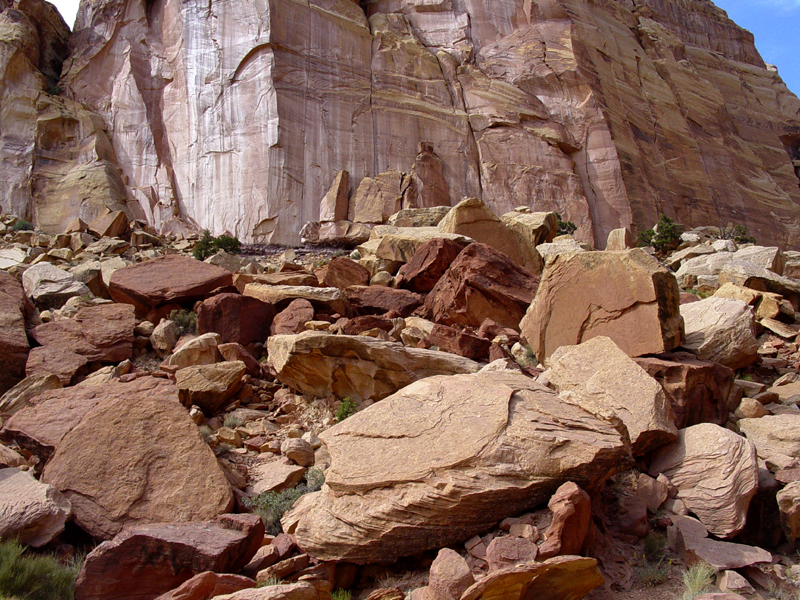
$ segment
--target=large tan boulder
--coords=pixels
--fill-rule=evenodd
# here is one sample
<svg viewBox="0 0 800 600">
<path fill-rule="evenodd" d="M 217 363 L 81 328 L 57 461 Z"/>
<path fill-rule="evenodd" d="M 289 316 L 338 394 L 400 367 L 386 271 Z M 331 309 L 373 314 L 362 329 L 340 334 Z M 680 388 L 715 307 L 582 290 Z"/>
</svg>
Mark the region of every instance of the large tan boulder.
<svg viewBox="0 0 800 600">
<path fill-rule="evenodd" d="M 194 365 L 178 370 L 175 376 L 175 383 L 178 389 L 180 401 L 187 407 L 197 406 L 209 417 L 216 415 L 239 390 L 242 384 L 242 379 L 248 369 L 243 361 L 225 361 L 219 363 L 204 365 Z"/>
<path fill-rule="evenodd" d="M 70 298 L 78 296 L 92 296 L 89 288 L 84 284 L 78 281 L 74 275 L 47 262 L 41 262 L 26 269 L 22 277 L 22 282 L 26 295 L 39 307 L 43 309 L 60 308 Z"/>
<path fill-rule="evenodd" d="M 520 373 L 489 373 L 432 377 L 413 383 L 395 394 L 359 412 L 319 436 L 332 458 L 322 492 L 304 497 L 283 520 L 284 531 L 295 534 L 299 547 L 319 560 L 340 560 L 362 564 L 384 562 L 466 540 L 502 520 L 546 501 L 566 479 L 590 490 L 615 469 L 630 459 L 628 444 L 614 427 L 579 408 L 562 402 L 556 394 Z"/>
<path fill-rule="evenodd" d="M 719 363 L 734 369 L 740 369 L 757 361 L 758 342 L 755 335 L 755 323 L 752 310 L 742 301 L 716 297 L 711 297 L 697 302 L 681 305 L 680 312 L 684 319 L 686 336 L 682 346 L 701 359 Z"/>
<path fill-rule="evenodd" d="M 22 543 L 35 547 L 39 547 L 45 545 L 62 532 L 71 512 L 70 502 L 57 490 L 52 486 L 38 482 L 30 473 L 13 468 L 0 469 L 0 540 L 16 539 Z"/>
<path fill-rule="evenodd" d="M 203 298 L 215 289 L 232 286 L 232 274 L 226 269 L 199 261 L 180 255 L 167 255 L 116 270 L 111 276 L 108 287 L 111 298 L 120 303 L 133 304 L 139 314 L 145 314 L 154 308 L 171 303 L 190 304 Z"/>
<path fill-rule="evenodd" d="M 72 504 L 75 522 L 95 537 L 108 540 L 127 524 L 163 521 L 189 521 L 207 519 L 229 510 L 234 504 L 231 489 L 212 452 L 198 433 L 196 426 L 179 402 L 177 389 L 169 381 L 146 377 L 130 383 L 110 383 L 100 387 L 80 386 L 47 392 L 37 397 L 37 404 L 14 415 L 3 429 L 3 436 L 17 439 L 23 446 L 37 451 L 41 461 L 49 458 L 42 475 L 42 481 L 61 491 Z"/>
<path fill-rule="evenodd" d="M 476 242 L 485 244 L 506 255 L 516 264 L 527 270 L 537 274 L 541 272 L 543 265 L 542 259 L 537 252 L 534 236 L 526 233 L 524 225 L 514 227 L 508 225 L 490 211 L 483 202 L 475 198 L 466 198 L 453 207 L 438 225 L 439 231 L 467 236 Z"/>
<path fill-rule="evenodd" d="M 678 490 L 677 498 L 683 501 L 689 510 L 697 516 L 710 532 L 719 537 L 731 538 L 741 531 L 745 524 L 749 504 L 758 489 L 758 467 L 755 447 L 747 439 L 715 424 L 703 423 L 680 430 L 678 440 L 655 451 L 648 470 L 653 477 L 663 473 Z"/>
<path fill-rule="evenodd" d="M 465 245 L 475 242 L 470 237 L 463 235 L 443 232 L 437 227 L 426 226 L 414 227 L 398 227 L 385 225 L 375 227 L 370 234 L 370 242 L 378 242 L 375 251 L 375 256 L 380 259 L 404 263 L 409 261 L 423 244 L 433 239 L 446 239 Z"/>
<path fill-rule="evenodd" d="M 389 217 L 400 210 L 402 202 L 402 193 L 403 175 L 399 171 L 390 170 L 373 177 L 364 177 L 359 184 L 349 203 L 349 220 L 358 223 L 385 223 Z"/>
<path fill-rule="evenodd" d="M 280 381 L 297 391 L 314 396 L 325 396 L 333 394 L 340 398 L 349 397 L 356 399 L 381 399 L 417 380 L 434 375 L 478 372 L 480 365 L 472 360 L 448 353 L 416 348 L 407 348 L 398 343 L 382 341 L 371 337 L 337 335 L 321 332 L 308 331 L 297 335 L 274 335 L 268 339 L 268 357 Z"/>
<path fill-rule="evenodd" d="M 549 380 L 566 401 L 577 405 L 600 418 L 612 420 L 618 419 L 627 428 L 634 455 L 642 455 L 676 439 L 678 431 L 675 425 L 673 411 L 660 384 L 622 350 L 609 338 L 601 336 L 589 340 L 577 346 L 563 346 L 556 350 L 547 362 Z"/>
<path fill-rule="evenodd" d="M 545 267 L 537 293 L 521 324 L 521 331 L 541 363 L 560 346 L 575 345 L 597 336 L 610 337 L 629 357 L 669 351 L 681 344 L 683 333 L 683 324 L 679 309 L 679 289 L 674 276 L 640 248 L 623 252 L 588 252 L 554 257 Z"/>
<path fill-rule="evenodd" d="M 519 207 L 514 210 L 504 214 L 501 217 L 502 222 L 507 226 L 523 236 L 534 246 L 544 243 L 552 242 L 558 231 L 558 215 L 554 212 L 531 212 L 528 207 Z"/>
</svg>

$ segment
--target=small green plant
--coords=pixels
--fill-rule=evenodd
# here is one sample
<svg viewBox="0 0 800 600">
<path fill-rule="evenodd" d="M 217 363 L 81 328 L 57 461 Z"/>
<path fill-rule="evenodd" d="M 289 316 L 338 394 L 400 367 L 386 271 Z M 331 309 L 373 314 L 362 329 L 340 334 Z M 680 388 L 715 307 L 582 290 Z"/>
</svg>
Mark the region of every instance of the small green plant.
<svg viewBox="0 0 800 600">
<path fill-rule="evenodd" d="M 740 244 L 749 243 L 757 243 L 756 238 L 752 236 L 748 236 L 745 226 L 740 224 L 730 224 L 722 230 L 721 239 L 731 239 Z"/>
<path fill-rule="evenodd" d="M 244 420 L 240 417 L 236 415 L 232 414 L 227 414 L 224 419 L 223 426 L 232 429 L 242 426 L 244 424 Z"/>
<path fill-rule="evenodd" d="M 28 221 L 23 219 L 19 219 L 11 226 L 12 231 L 30 231 L 34 230 L 34 225 Z"/>
<path fill-rule="evenodd" d="M 324 475 L 320 469 L 309 469 L 305 476 L 305 483 L 293 488 L 286 489 L 279 492 L 266 492 L 252 498 L 245 498 L 242 503 L 247 507 L 252 509 L 254 513 L 260 516 L 268 533 L 276 535 L 282 532 L 280 521 L 282 517 L 294 504 L 299 498 L 306 494 L 318 491 L 324 483 Z"/>
<path fill-rule="evenodd" d="M 196 333 L 197 321 L 197 315 L 192 311 L 188 311 L 184 309 L 180 309 L 171 311 L 169 318 L 178 325 L 181 334 L 191 334 Z"/>
<path fill-rule="evenodd" d="M 272 576 L 260 582 L 256 586 L 257 588 L 270 587 L 283 584 L 282 580 L 275 576 Z"/>
<path fill-rule="evenodd" d="M 678 245 L 682 231 L 682 227 L 670 218 L 665 215 L 661 214 L 658 222 L 654 228 L 640 232 L 639 237 L 640 246 L 652 246 L 656 251 L 661 252 L 674 249 Z"/>
<path fill-rule="evenodd" d="M 577 230 L 577 226 L 574 222 L 570 221 L 563 221 L 560 213 L 556 212 L 556 216 L 558 221 L 557 230 L 557 235 L 572 235 Z"/>
<path fill-rule="evenodd" d="M 29 553 L 23 545 L 13 539 L 0 543 L 0 597 L 9 598 L 17 597 L 26 600 L 71 600 L 74 594 L 73 587 L 79 568 L 77 560 L 70 565 L 63 565 L 55 557 Z"/>
<path fill-rule="evenodd" d="M 198 427 L 199 434 L 201 434 L 205 442 L 209 443 L 213 435 L 213 431 L 211 429 L 208 425 L 202 425 Z"/>
<path fill-rule="evenodd" d="M 666 582 L 669 576 L 670 563 L 663 560 L 655 562 L 647 562 L 643 565 L 634 567 L 634 572 L 642 585 L 646 587 L 654 587 L 662 584 Z"/>
<path fill-rule="evenodd" d="M 716 573 L 716 569 L 707 563 L 700 561 L 689 567 L 683 574 L 683 579 L 684 591 L 682 596 L 682 600 L 692 600 L 706 591 L 710 586 Z"/>
<path fill-rule="evenodd" d="M 710 289 L 699 290 L 695 288 L 687 288 L 686 292 L 697 296 L 702 299 L 708 298 L 713 295 L 713 291 L 709 290 Z"/>
<path fill-rule="evenodd" d="M 351 591 L 342 589 L 337 589 L 331 593 L 331 600 L 351 600 Z"/>
<path fill-rule="evenodd" d="M 666 538 L 661 534 L 654 532 L 650 532 L 644 539 L 644 555 L 647 561 L 652 563 L 662 561 L 665 555 L 667 544 Z"/>
<path fill-rule="evenodd" d="M 336 412 L 336 420 L 340 423 L 357 412 L 357 406 L 355 402 L 350 399 L 350 397 L 345 397 L 339 405 Z"/>
<path fill-rule="evenodd" d="M 193 251 L 193 256 L 198 260 L 205 260 L 220 250 L 230 253 L 239 253 L 241 244 L 238 238 L 226 235 L 222 235 L 217 237 L 213 237 L 208 230 L 204 230 L 203 234 Z"/>
</svg>

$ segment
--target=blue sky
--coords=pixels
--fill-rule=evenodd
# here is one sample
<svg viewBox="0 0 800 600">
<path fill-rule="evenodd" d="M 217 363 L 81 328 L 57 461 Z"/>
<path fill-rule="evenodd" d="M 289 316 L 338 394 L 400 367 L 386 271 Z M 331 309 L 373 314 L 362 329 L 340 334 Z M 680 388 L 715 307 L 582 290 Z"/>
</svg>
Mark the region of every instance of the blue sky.
<svg viewBox="0 0 800 600">
<path fill-rule="evenodd" d="M 714 0 L 715 4 L 726 11 L 731 19 L 740 26 L 752 32 L 755 37 L 756 46 L 765 61 L 778 67 L 778 72 L 789 88 L 796 94 L 800 95 L 800 0 Z"/>
</svg>

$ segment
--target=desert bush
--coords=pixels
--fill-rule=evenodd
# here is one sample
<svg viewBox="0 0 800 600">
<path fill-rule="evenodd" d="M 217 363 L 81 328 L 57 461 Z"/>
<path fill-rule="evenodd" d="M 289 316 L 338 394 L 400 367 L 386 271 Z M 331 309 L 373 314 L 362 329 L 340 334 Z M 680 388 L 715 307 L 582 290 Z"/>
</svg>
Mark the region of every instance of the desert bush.
<svg viewBox="0 0 800 600">
<path fill-rule="evenodd" d="M 192 311 L 188 311 L 184 309 L 175 310 L 171 311 L 169 318 L 178 325 L 181 334 L 192 334 L 196 333 L 197 321 L 197 315 Z"/>
<path fill-rule="evenodd" d="M 221 235 L 217 237 L 213 237 L 208 230 L 204 230 L 203 234 L 193 251 L 193 256 L 198 260 L 205 260 L 220 250 L 230 253 L 239 253 L 241 244 L 238 238 L 226 235 Z"/>
<path fill-rule="evenodd" d="M 275 576 L 272 576 L 260 582 L 256 586 L 257 588 L 270 587 L 283 584 L 282 580 Z"/>
<path fill-rule="evenodd" d="M 238 238 L 226 235 L 223 234 L 213 239 L 213 245 L 216 249 L 231 253 L 238 253 L 241 248 L 241 244 Z"/>
<path fill-rule="evenodd" d="M 13 539 L 0 543 L 0 598 L 18 598 L 26 600 L 71 600 L 74 595 L 74 584 L 79 568 L 78 561 L 66 566 L 51 556 L 32 554 L 21 544 Z"/>
<path fill-rule="evenodd" d="M 683 579 L 684 591 L 682 596 L 682 600 L 693 600 L 698 596 L 706 592 L 711 585 L 714 577 L 716 573 L 716 569 L 707 563 L 700 561 L 689 567 L 683 574 Z"/>
<path fill-rule="evenodd" d="M 232 414 L 227 414 L 224 419 L 223 426 L 232 429 L 242 426 L 244 422 L 242 418 L 236 415 Z"/>
<path fill-rule="evenodd" d="M 671 219 L 665 215 L 661 214 L 658 222 L 654 228 L 640 232 L 639 237 L 640 246 L 651 246 L 659 252 L 662 252 L 673 249 L 678 245 L 682 231 L 682 227 Z"/>
<path fill-rule="evenodd" d="M 351 416 L 357 412 L 357 404 L 348 397 L 347 397 L 342 400 L 337 409 L 336 414 L 336 418 L 339 423 Z"/>
<path fill-rule="evenodd" d="M 730 239 L 740 244 L 749 243 L 757 244 L 756 238 L 747 234 L 746 226 L 739 224 L 733 224 L 729 223 L 726 227 L 721 229 L 721 239 Z"/>
<path fill-rule="evenodd" d="M 34 230 L 34 225 L 28 221 L 23 219 L 17 219 L 11 228 L 12 231 L 30 231 Z"/>
<path fill-rule="evenodd" d="M 296 487 L 283 490 L 279 492 L 265 492 L 253 498 L 245 498 L 243 502 L 245 506 L 252 509 L 263 521 L 268 533 L 276 535 L 282 532 L 280 521 L 282 517 L 294 504 L 299 498 L 306 494 L 317 491 L 324 485 L 324 475 L 320 469 L 309 469 L 305 476 L 305 483 L 301 484 Z"/>
<path fill-rule="evenodd" d="M 351 600 L 351 591 L 342 589 L 337 589 L 331 593 L 331 600 Z"/>
<path fill-rule="evenodd" d="M 571 235 L 577 230 L 577 226 L 574 222 L 570 221 L 563 221 L 561 215 L 557 211 L 556 215 L 558 222 L 557 231 L 557 235 Z"/>
</svg>

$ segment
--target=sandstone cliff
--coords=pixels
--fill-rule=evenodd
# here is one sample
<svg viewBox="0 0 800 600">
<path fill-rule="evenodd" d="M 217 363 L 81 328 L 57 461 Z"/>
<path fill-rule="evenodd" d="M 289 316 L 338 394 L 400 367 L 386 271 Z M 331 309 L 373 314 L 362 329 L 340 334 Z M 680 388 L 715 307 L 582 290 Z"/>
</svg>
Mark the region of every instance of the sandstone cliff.
<svg viewBox="0 0 800 600">
<path fill-rule="evenodd" d="M 608 231 L 621 226 L 651 227 L 660 211 L 688 225 L 741 222 L 759 239 L 794 247 L 800 238 L 800 183 L 795 167 L 800 159 L 800 102 L 758 55 L 751 37 L 708 0 L 368 0 L 258 0 L 209 2 L 166 0 L 83 0 L 61 81 L 66 99 L 52 100 L 33 84 L 45 106 L 24 105 L 23 154 L 4 144 L 4 164 L 21 183 L 4 187 L 0 201 L 17 209 L 29 201 L 40 225 L 52 230 L 105 199 L 167 230 L 187 224 L 235 234 L 245 241 L 296 243 L 303 223 L 318 220 L 320 202 L 341 169 L 349 172 L 352 192 L 363 178 L 392 170 L 435 179 L 436 194 L 405 194 L 406 204 L 455 203 L 463 196 L 480 197 L 498 215 L 520 205 L 558 211 L 579 225 L 578 237 L 603 247 Z M 88 171 L 97 192 L 78 203 L 59 180 Z M 42 127 L 57 141 L 56 168 L 37 157 Z M 418 155 L 421 142 L 433 150 Z M 102 118 L 91 120 L 84 106 Z M 31 176 L 41 184 L 25 187 Z"/>
</svg>

